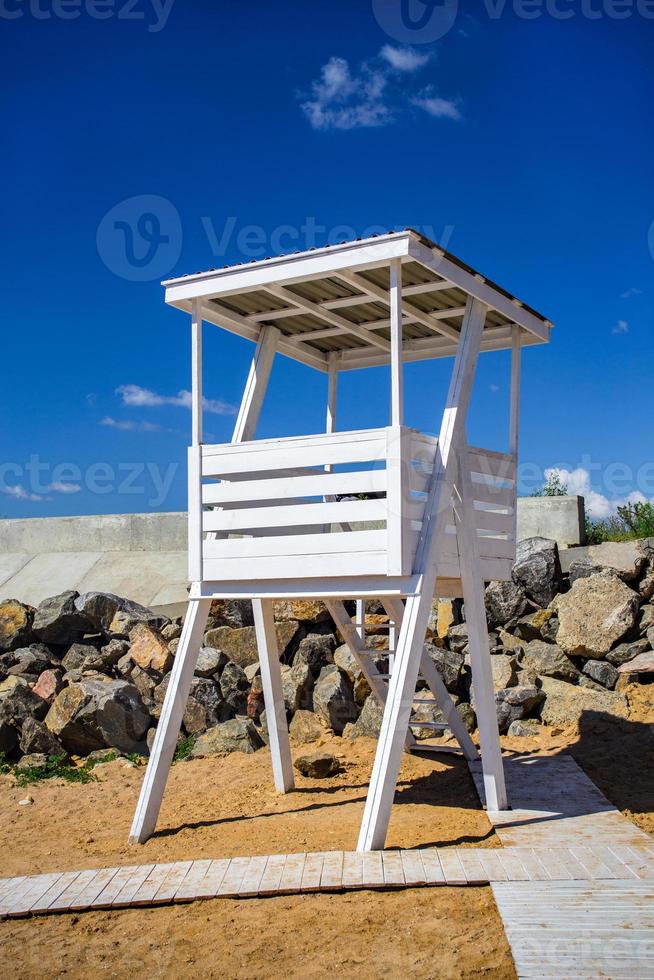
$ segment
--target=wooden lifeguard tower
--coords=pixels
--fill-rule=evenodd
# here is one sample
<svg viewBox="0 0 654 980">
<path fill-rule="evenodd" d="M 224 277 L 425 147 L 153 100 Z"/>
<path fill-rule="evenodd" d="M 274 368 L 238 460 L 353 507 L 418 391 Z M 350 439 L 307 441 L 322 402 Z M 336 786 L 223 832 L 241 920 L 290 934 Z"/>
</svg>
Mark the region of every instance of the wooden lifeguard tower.
<svg viewBox="0 0 654 980">
<path fill-rule="evenodd" d="M 273 600 L 303 597 L 323 598 L 378 699 L 386 705 L 358 843 L 361 851 L 383 848 L 403 750 L 415 746 L 409 726 L 418 678 L 422 676 L 468 759 L 478 753 L 423 645 L 433 597 L 464 597 L 487 806 L 491 810 L 506 809 L 507 801 L 494 699 L 484 599 L 484 582 L 510 579 L 515 553 L 516 476 L 521 346 L 548 342 L 551 324 L 542 316 L 415 231 L 399 232 L 166 281 L 166 302 L 192 315 L 192 445 L 189 451 L 189 606 L 129 840 L 141 843 L 153 834 L 212 598 L 252 599 L 275 784 L 281 793 L 293 789 L 293 774 L 273 617 Z M 202 325 L 204 320 L 257 343 L 231 444 L 205 444 L 202 431 Z M 290 357 L 327 374 L 327 431 L 309 436 L 256 440 L 255 433 L 275 353 Z M 509 447 L 506 453 L 468 446 L 466 435 L 468 407 L 479 352 L 512 350 Z M 336 432 L 336 396 L 339 371 L 390 365 L 390 424 L 378 429 Z M 406 427 L 403 418 L 403 362 L 442 357 L 455 357 L 438 439 Z M 343 602 L 347 599 L 381 600 L 397 632 L 388 675 L 380 674 Z"/>
</svg>

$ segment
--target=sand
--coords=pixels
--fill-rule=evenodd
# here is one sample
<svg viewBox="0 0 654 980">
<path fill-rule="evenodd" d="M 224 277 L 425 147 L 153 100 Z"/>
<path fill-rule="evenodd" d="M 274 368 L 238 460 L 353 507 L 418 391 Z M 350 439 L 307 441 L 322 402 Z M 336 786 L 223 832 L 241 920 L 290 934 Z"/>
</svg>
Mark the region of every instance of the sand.
<svg viewBox="0 0 654 980">
<path fill-rule="evenodd" d="M 363 977 L 462 977 L 514 978 L 515 970 L 489 887 L 294 896 L 236 901 L 222 899 L 182 906 L 56 916 L 0 923 L 4 962 L 23 977 L 127 976 L 144 967 L 152 977 L 237 977 L 318 976 L 337 969 Z M 366 739 L 352 744 L 336 738 L 323 744 L 342 758 L 342 773 L 325 781 L 297 777 L 297 792 L 280 797 L 272 788 L 269 752 L 179 763 L 172 770 L 156 836 L 139 849 L 125 841 L 144 771 L 118 761 L 97 767 L 98 781 L 84 786 L 51 780 L 20 790 L 11 777 L 0 777 L 0 821 L 4 875 L 108 865 L 355 847 L 375 745 Z M 503 739 L 504 751 L 554 754 L 569 750 L 610 800 L 643 829 L 654 833 L 653 744 L 654 686 L 635 686 L 629 689 L 630 719 L 586 718 L 580 730 L 549 730 L 537 738 Z M 387 846 L 500 846 L 479 803 L 464 761 L 455 756 L 404 757 Z M 34 805 L 17 806 L 28 793 Z M 294 755 L 312 750 L 294 747 Z"/>
</svg>

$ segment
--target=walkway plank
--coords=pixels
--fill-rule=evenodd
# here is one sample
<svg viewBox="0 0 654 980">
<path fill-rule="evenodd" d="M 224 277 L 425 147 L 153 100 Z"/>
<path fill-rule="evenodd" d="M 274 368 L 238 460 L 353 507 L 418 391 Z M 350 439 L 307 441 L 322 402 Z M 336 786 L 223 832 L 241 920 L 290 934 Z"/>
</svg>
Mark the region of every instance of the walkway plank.
<svg viewBox="0 0 654 980">
<path fill-rule="evenodd" d="M 400 853 L 406 887 L 423 885 L 427 883 L 427 878 L 419 850 L 403 850 Z"/>
<path fill-rule="evenodd" d="M 301 892 L 309 892 L 320 891 L 320 886 L 324 857 L 323 852 L 317 853 L 310 853 L 306 855 L 301 884 Z"/>
</svg>

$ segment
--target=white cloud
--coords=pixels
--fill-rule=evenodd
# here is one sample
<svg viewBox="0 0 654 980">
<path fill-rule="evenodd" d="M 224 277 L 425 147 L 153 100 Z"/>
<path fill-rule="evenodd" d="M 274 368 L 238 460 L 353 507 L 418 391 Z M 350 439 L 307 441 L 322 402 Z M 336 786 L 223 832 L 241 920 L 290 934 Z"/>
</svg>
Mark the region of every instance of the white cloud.
<svg viewBox="0 0 654 980">
<path fill-rule="evenodd" d="M 160 431 L 160 426 L 154 423 L 144 421 L 122 420 L 117 420 L 110 416 L 107 416 L 99 421 L 100 425 L 126 431 L 136 431 L 147 432 Z"/>
<path fill-rule="evenodd" d="M 643 291 L 635 287 L 631 287 L 621 294 L 621 299 L 629 299 L 639 295 L 642 295 Z"/>
<path fill-rule="evenodd" d="M 490 384 L 489 387 L 491 392 L 494 393 L 498 393 L 500 390 L 500 386 L 496 384 Z"/>
<path fill-rule="evenodd" d="M 79 484 L 62 481 L 56 481 L 48 486 L 47 491 L 65 494 L 71 494 L 80 492 L 81 488 Z"/>
<path fill-rule="evenodd" d="M 409 82 L 407 76 L 416 73 L 429 62 L 432 54 L 418 51 L 410 47 L 385 45 L 376 57 L 361 63 L 354 71 L 346 59 L 334 56 L 322 66 L 319 77 L 313 81 L 309 93 L 301 95 L 301 108 L 315 130 L 370 128 L 386 125 L 394 121 L 412 105 L 418 105 L 433 116 L 455 118 L 462 117 L 457 104 L 435 96 L 432 87 L 413 95 L 408 89 Z"/>
<path fill-rule="evenodd" d="M 191 408 L 192 404 L 192 396 L 190 391 L 182 390 L 173 396 L 165 396 L 134 384 L 120 385 L 116 390 L 116 394 L 120 395 L 124 405 L 140 407 L 157 407 L 169 405 Z M 234 415 L 236 411 L 235 407 L 221 400 L 203 398 L 203 409 L 210 413 L 221 415 Z M 102 424 L 113 424 L 110 422 Z"/>
<path fill-rule="evenodd" d="M 395 47 L 391 45 L 385 45 L 381 50 L 380 57 L 388 63 L 393 68 L 398 71 L 405 72 L 412 72 L 424 66 L 430 60 L 431 54 L 428 52 L 419 52 L 410 47 Z"/>
<path fill-rule="evenodd" d="M 585 499 L 585 509 L 588 516 L 595 520 L 603 520 L 617 514 L 617 508 L 626 504 L 640 502 L 644 503 L 648 499 L 639 491 L 634 491 L 624 497 L 610 498 L 592 489 L 589 471 L 582 467 L 571 470 L 560 468 L 545 469 L 545 476 L 548 480 L 553 474 L 558 474 L 561 482 L 571 495 L 582 495 Z"/>
<path fill-rule="evenodd" d="M 613 326 L 612 333 L 614 335 L 620 335 L 625 334 L 629 332 L 629 324 L 627 321 L 620 319 L 614 327 Z"/>
<path fill-rule="evenodd" d="M 31 501 L 39 501 L 46 500 L 49 499 L 41 495 L 29 492 L 21 485 L 5 485 L 0 488 L 0 490 L 4 493 L 17 499 Z"/>
<path fill-rule="evenodd" d="M 430 86 L 411 99 L 412 105 L 422 109 L 434 118 L 445 118 L 457 121 L 462 120 L 462 115 L 457 101 L 449 100 L 434 94 L 433 86 Z"/>
</svg>

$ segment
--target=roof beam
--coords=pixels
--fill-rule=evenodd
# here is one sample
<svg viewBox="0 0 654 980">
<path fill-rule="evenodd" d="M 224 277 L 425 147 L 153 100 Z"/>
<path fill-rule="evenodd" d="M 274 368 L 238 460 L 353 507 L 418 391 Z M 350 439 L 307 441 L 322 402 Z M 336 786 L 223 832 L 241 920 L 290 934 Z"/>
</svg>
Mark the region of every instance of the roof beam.
<svg viewBox="0 0 654 980">
<path fill-rule="evenodd" d="M 453 340 L 459 340 L 459 331 L 455 328 L 441 322 L 432 315 L 425 313 L 409 301 L 403 300 L 403 308 L 414 317 L 416 321 L 433 331 Z M 367 292 L 374 297 L 388 303 L 389 299 L 387 291 L 383 288 L 363 278 L 360 273 L 344 270 L 338 271 L 338 277 L 353 286 Z M 451 315 L 461 315 L 456 313 Z"/>
<path fill-rule="evenodd" d="M 265 288 L 274 295 L 301 308 L 307 313 L 314 315 L 332 325 L 344 328 L 344 332 L 349 333 L 390 353 L 390 343 L 382 338 L 376 336 L 364 327 L 353 323 L 335 313 L 322 309 L 320 305 L 309 300 L 303 299 L 283 286 L 268 284 Z"/>
</svg>

